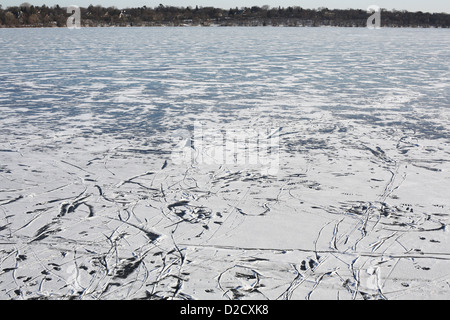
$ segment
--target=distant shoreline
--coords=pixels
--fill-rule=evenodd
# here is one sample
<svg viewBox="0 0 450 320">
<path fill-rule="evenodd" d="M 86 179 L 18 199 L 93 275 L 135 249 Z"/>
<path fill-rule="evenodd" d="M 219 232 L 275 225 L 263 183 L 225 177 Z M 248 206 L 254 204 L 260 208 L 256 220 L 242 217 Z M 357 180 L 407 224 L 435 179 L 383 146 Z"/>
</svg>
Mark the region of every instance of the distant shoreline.
<svg viewBox="0 0 450 320">
<path fill-rule="evenodd" d="M 101 28 L 99 29 L 120 28 L 128 28 L 132 29 L 133 28 L 137 29 L 142 28 L 181 28 L 231 28 L 270 28 L 303 29 L 330 28 L 353 29 L 364 29 L 367 27 L 356 26 L 358 27 L 338 26 L 330 26 L 326 25 L 312 26 L 277 26 L 226 26 L 217 25 L 201 26 L 189 25 L 183 26 L 163 25 L 141 26 L 114 26 L 83 26 L 78 29 L 94 29 Z M 68 29 L 67 26 L 56 27 L 42 26 L 20 26 L 10 27 L 0 26 L 0 30 L 27 29 Z M 420 26 L 416 27 L 406 26 L 402 27 L 383 27 L 380 29 L 397 29 L 430 30 L 446 30 L 450 28 L 444 27 L 424 27 Z"/>
<path fill-rule="evenodd" d="M 90 6 L 86 8 L 80 7 L 40 6 L 23 5 L 4 9 L 0 7 L 0 28 L 41 28 L 64 27 L 71 21 L 77 21 L 77 26 L 86 27 L 184 27 L 207 26 L 242 27 L 272 26 L 277 27 L 367 27 L 367 22 L 373 13 L 365 10 L 357 9 L 345 9 L 347 10 L 321 8 L 317 9 L 306 9 L 299 7 L 284 7 L 272 8 L 267 6 L 257 7 L 230 8 L 229 10 L 211 7 L 177 7 L 160 5 L 154 8 L 146 7 L 119 9 L 114 7 Z M 381 15 L 381 27 L 402 28 L 450 28 L 450 13 L 437 13 L 398 11 L 378 8 Z"/>
</svg>

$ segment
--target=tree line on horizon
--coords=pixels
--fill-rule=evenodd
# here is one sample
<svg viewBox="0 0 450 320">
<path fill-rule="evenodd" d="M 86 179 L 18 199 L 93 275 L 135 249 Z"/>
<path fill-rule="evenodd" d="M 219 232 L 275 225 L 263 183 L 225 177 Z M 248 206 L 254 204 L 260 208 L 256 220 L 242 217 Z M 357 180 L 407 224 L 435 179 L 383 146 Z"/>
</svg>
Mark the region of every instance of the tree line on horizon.
<svg viewBox="0 0 450 320">
<path fill-rule="evenodd" d="M 99 27 L 116 26 L 120 27 L 133 26 L 207 26 L 211 25 L 228 26 L 314 26 L 367 27 L 367 20 L 371 14 L 364 10 L 352 9 L 335 9 L 331 10 L 327 8 L 307 9 L 300 7 L 279 7 L 259 6 L 224 9 L 209 7 L 179 7 L 160 5 L 156 7 L 141 7 L 121 9 L 114 7 L 90 6 L 86 8 L 81 8 L 81 27 Z M 21 5 L 4 8 L 0 5 L 0 28 L 11 27 L 65 27 L 70 13 L 67 13 L 67 8 L 57 5 L 50 7 L 45 5 L 35 6 L 26 3 Z M 388 27 L 450 28 L 450 14 L 442 13 L 413 12 L 381 9 L 381 27 Z"/>
</svg>

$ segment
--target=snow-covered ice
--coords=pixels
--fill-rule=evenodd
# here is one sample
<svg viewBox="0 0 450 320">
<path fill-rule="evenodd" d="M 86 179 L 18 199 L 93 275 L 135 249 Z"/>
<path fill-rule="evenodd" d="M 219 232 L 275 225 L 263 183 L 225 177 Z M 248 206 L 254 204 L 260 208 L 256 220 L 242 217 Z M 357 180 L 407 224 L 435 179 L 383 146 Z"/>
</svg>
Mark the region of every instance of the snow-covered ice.
<svg viewBox="0 0 450 320">
<path fill-rule="evenodd" d="M 0 30 L 0 287 L 0 299 L 142 299 L 450 299 L 450 249 L 449 245 L 450 183 L 450 35 L 448 30 L 321 28 L 97 28 L 76 30 L 58 29 Z M 277 170 L 271 171 L 233 161 L 203 161 L 206 149 L 196 149 L 200 139 L 193 133 L 197 122 L 217 132 L 267 131 L 267 136 L 279 139 Z M 184 161 L 173 161 L 176 151 L 190 156 Z M 249 151 L 244 143 L 241 152 Z"/>
</svg>

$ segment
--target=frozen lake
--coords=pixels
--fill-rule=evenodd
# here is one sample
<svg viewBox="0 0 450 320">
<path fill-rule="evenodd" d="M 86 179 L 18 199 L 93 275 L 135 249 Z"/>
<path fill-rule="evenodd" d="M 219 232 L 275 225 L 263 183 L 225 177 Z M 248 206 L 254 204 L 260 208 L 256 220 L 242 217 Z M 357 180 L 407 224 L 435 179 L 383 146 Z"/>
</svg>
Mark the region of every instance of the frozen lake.
<svg viewBox="0 0 450 320">
<path fill-rule="evenodd" d="M 450 298 L 449 196 L 450 190 L 450 31 L 427 29 L 284 28 L 192 28 L 171 28 L 0 29 L 0 299 L 66 298 L 99 299 L 169 298 L 180 299 L 367 299 Z M 269 166 L 239 162 L 240 157 L 261 149 L 260 135 L 273 142 Z M 221 158 L 217 153 L 224 141 L 210 135 L 232 137 L 234 132 L 241 143 L 232 144 L 233 156 Z M 202 136 L 194 133 L 199 124 L 204 130 Z"/>
</svg>

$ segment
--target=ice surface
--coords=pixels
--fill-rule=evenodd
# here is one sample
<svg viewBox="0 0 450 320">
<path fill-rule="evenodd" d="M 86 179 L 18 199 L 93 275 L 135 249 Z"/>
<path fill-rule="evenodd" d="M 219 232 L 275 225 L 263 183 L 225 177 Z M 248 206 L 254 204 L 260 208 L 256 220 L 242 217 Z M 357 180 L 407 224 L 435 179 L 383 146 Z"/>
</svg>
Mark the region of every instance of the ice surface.
<svg viewBox="0 0 450 320">
<path fill-rule="evenodd" d="M 0 299 L 138 299 L 142 298 L 209 299 L 350 299 L 450 298 L 449 200 L 450 182 L 450 81 L 450 38 L 448 30 L 304 28 L 157 28 L 91 29 L 73 30 L 0 30 L 5 45 L 0 48 Z M 218 132 L 263 129 L 279 138 L 279 167 L 274 175 L 259 168 L 235 163 L 201 163 L 193 131 L 198 121 Z M 174 162 L 174 152 L 192 155 L 188 162 Z"/>
</svg>

